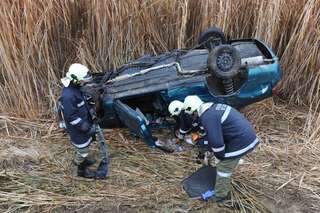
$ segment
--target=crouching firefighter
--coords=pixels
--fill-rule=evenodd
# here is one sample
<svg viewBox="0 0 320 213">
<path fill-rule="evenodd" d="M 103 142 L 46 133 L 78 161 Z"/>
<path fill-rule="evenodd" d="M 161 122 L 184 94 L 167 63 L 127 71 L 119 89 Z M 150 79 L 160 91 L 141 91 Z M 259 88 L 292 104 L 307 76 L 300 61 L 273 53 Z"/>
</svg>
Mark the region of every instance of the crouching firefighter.
<svg viewBox="0 0 320 213">
<path fill-rule="evenodd" d="M 92 80 L 92 77 L 87 67 L 81 64 L 76 63 L 71 65 L 65 77 L 60 80 L 64 86 L 59 101 L 66 128 L 76 152 L 74 162 L 78 166 L 77 175 L 86 178 L 105 178 L 107 175 L 107 167 L 108 163 L 105 144 L 101 145 L 102 141 L 104 144 L 104 138 L 103 133 L 98 124 L 94 123 L 92 111 L 92 107 L 89 102 L 88 104 L 87 97 L 81 90 L 84 85 Z M 98 137 L 100 144 L 100 152 L 101 162 L 96 172 L 90 170 L 88 167 L 94 164 L 95 160 L 89 158 L 89 147 L 91 143 L 95 138 L 96 133 L 98 133 Z"/>
<path fill-rule="evenodd" d="M 258 145 L 259 141 L 254 130 L 248 120 L 239 112 L 230 106 L 223 104 L 204 103 L 198 96 L 186 96 L 184 103 L 184 108 L 185 112 L 193 116 L 199 117 L 201 125 L 203 126 L 207 134 L 208 143 L 216 158 L 220 160 L 216 165 L 217 171 L 215 189 L 215 196 L 213 199 L 217 202 L 222 202 L 227 199 L 230 199 L 231 177 L 232 173 L 242 157 L 250 152 Z"/>
<path fill-rule="evenodd" d="M 198 132 L 201 138 L 205 137 L 206 134 L 203 127 L 199 124 L 199 120 L 198 118 L 194 118 L 190 115 L 184 112 L 184 103 L 180 101 L 176 100 L 174 100 L 169 104 L 168 109 L 169 112 L 172 118 L 173 116 L 176 121 L 175 134 L 175 136 L 181 141 L 185 141 L 186 143 L 194 145 L 194 142 L 192 137 L 192 133 L 197 132 Z"/>
</svg>

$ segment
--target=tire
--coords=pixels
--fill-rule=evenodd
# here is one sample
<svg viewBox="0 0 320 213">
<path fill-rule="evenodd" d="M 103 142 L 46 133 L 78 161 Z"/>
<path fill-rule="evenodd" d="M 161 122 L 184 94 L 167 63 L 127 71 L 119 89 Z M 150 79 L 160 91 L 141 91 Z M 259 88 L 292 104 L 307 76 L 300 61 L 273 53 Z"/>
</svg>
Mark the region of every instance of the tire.
<svg viewBox="0 0 320 213">
<path fill-rule="evenodd" d="M 200 49 L 206 49 L 213 50 L 215 46 L 221 45 L 226 43 L 226 39 L 224 34 L 220 28 L 212 27 L 213 28 L 209 28 L 205 31 L 201 33 L 198 39 L 198 44 Z"/>
<path fill-rule="evenodd" d="M 231 79 L 238 74 L 241 64 L 240 54 L 239 53 L 233 46 L 229 45 L 221 45 L 219 46 L 218 46 L 209 53 L 208 58 L 208 68 L 212 75 L 218 78 L 223 79 Z"/>
</svg>

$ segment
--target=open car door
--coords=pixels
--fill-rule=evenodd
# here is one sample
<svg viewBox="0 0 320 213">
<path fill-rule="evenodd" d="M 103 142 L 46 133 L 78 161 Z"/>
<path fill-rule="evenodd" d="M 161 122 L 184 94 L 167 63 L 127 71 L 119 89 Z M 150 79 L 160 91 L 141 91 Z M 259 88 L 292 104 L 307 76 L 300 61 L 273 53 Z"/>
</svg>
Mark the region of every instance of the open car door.
<svg viewBox="0 0 320 213">
<path fill-rule="evenodd" d="M 133 110 L 132 108 L 118 100 L 117 99 L 114 103 L 114 109 L 120 121 L 133 132 L 137 135 L 141 137 L 147 145 L 154 148 L 155 146 L 155 139 L 154 139 L 148 126 L 147 125 L 146 121 L 141 114 L 141 112 Z"/>
</svg>

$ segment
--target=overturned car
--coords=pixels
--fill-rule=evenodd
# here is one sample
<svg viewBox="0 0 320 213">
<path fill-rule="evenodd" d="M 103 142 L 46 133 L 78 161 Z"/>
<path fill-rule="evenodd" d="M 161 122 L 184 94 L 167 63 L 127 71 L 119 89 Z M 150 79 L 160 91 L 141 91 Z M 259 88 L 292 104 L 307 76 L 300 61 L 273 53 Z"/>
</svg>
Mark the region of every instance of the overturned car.
<svg viewBox="0 0 320 213">
<path fill-rule="evenodd" d="M 187 95 L 196 95 L 206 102 L 224 103 L 236 107 L 241 107 L 261 100 L 271 96 L 273 89 L 281 77 L 281 73 L 278 58 L 267 45 L 257 39 L 226 40 L 222 31 L 217 28 L 209 28 L 198 38 L 198 45 L 191 49 L 180 49 L 154 56 L 148 55 L 131 61 L 114 71 L 95 75 L 93 84 L 95 93 L 99 93 L 101 109 L 98 114 L 101 126 L 105 128 L 126 127 L 139 136 L 151 147 L 155 146 L 155 139 L 152 135 L 151 129 L 167 122 L 168 113 L 167 108 L 172 99 L 183 101 Z M 87 91 L 92 91 L 92 88 L 87 88 Z"/>
</svg>

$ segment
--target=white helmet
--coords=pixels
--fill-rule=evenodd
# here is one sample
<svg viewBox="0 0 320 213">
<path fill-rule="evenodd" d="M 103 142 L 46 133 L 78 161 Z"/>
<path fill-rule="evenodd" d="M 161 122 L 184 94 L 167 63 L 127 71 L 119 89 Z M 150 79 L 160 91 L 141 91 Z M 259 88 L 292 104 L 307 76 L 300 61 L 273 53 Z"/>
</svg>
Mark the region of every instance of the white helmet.
<svg viewBox="0 0 320 213">
<path fill-rule="evenodd" d="M 183 104 L 184 105 L 181 101 L 175 100 L 171 102 L 168 107 L 169 112 L 171 115 L 172 116 L 176 116 L 180 114 L 183 108 Z"/>
<path fill-rule="evenodd" d="M 199 97 L 195 95 L 190 95 L 192 96 L 187 96 L 184 101 L 184 110 L 187 114 L 191 114 L 197 110 L 198 110 L 199 107 L 204 103 Z"/>
<path fill-rule="evenodd" d="M 65 78 L 61 79 L 62 82 L 65 87 L 68 87 L 71 81 L 72 82 L 79 83 L 79 81 L 89 81 L 93 78 L 92 77 L 89 72 L 89 69 L 85 66 L 81 64 L 77 63 L 73 63 L 69 68 Z"/>
</svg>

